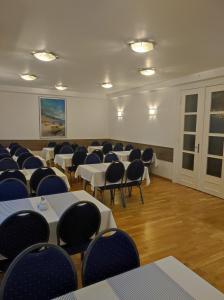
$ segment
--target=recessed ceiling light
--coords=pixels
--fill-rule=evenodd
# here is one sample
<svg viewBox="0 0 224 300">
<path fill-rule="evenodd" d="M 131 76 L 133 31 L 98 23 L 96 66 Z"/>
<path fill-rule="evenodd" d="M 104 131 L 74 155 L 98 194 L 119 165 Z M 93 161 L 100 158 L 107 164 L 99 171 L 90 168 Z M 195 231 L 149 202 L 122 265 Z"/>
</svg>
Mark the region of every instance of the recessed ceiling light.
<svg viewBox="0 0 224 300">
<path fill-rule="evenodd" d="M 154 49 L 155 44 L 154 41 L 144 40 L 135 40 L 137 41 L 133 41 L 129 42 L 129 45 L 134 52 L 141 53 L 146 53 Z"/>
<path fill-rule="evenodd" d="M 63 91 L 67 89 L 69 87 L 65 86 L 61 85 L 63 84 L 57 84 L 59 85 L 55 85 L 55 88 L 58 90 Z"/>
<path fill-rule="evenodd" d="M 32 54 L 36 59 L 46 62 L 49 62 L 55 60 L 57 58 L 58 58 L 54 53 L 45 51 L 33 51 Z"/>
<path fill-rule="evenodd" d="M 112 83 L 108 82 L 105 82 L 104 84 L 103 82 L 101 86 L 106 89 L 112 88 L 113 87 Z"/>
<path fill-rule="evenodd" d="M 155 69 L 153 68 L 143 68 L 139 70 L 140 73 L 145 76 L 150 76 L 155 74 Z"/>
<path fill-rule="evenodd" d="M 36 75 L 26 74 L 21 74 L 20 77 L 24 80 L 28 81 L 32 81 L 38 78 L 37 77 Z"/>
</svg>

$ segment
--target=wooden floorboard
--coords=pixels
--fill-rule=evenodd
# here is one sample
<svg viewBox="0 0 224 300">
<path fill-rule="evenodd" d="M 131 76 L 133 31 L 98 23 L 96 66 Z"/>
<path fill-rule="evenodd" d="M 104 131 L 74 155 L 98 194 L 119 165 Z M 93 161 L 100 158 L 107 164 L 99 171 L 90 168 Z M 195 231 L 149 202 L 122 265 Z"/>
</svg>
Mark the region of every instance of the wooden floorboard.
<svg viewBox="0 0 224 300">
<path fill-rule="evenodd" d="M 147 187 L 143 185 L 145 205 L 141 205 L 139 192 L 137 188 L 134 189 L 131 198 L 128 199 L 127 207 L 125 209 L 121 207 L 119 200 L 119 194 L 117 194 L 114 207 L 110 206 L 109 195 L 106 195 L 105 204 L 112 208 L 113 214 L 115 218 L 118 228 L 122 229 L 129 233 L 136 243 L 140 254 L 141 264 L 143 265 L 168 256 L 174 256 L 191 269 L 224 293 L 224 200 L 200 192 L 171 182 L 167 180 L 157 177 L 152 177 L 151 185 Z M 82 183 L 73 182 L 72 189 L 75 190 L 82 189 Z M 77 257 L 73 259 L 80 272 L 80 258 Z"/>
</svg>

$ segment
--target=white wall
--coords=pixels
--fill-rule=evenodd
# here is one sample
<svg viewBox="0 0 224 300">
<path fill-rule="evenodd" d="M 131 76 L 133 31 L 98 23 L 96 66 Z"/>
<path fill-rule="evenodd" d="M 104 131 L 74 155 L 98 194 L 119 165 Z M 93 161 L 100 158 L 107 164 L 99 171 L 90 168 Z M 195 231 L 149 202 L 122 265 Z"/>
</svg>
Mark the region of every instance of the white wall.
<svg viewBox="0 0 224 300">
<path fill-rule="evenodd" d="M 38 94 L 24 92 L 4 91 L 0 91 L 0 139 L 39 139 L 39 105 Z M 72 139 L 99 138 L 108 138 L 108 123 L 107 119 L 108 115 L 108 101 L 105 99 L 90 98 L 71 96 L 67 96 L 67 138 Z M 47 96 L 51 96 L 49 93 Z"/>
</svg>

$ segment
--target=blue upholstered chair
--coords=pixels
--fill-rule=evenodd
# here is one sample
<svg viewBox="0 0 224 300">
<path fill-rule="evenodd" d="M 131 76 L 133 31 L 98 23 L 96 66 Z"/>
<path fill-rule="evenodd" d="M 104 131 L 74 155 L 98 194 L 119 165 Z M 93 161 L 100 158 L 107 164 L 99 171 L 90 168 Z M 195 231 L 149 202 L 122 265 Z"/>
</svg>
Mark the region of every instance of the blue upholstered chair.
<svg viewBox="0 0 224 300">
<path fill-rule="evenodd" d="M 52 148 L 53 148 L 57 145 L 56 142 L 49 142 L 47 146 L 47 147 Z"/>
<path fill-rule="evenodd" d="M 109 152 L 108 155 L 107 153 L 104 159 L 104 162 L 107 163 L 109 163 L 115 161 L 119 161 L 119 160 L 118 156 L 114 153 L 113 152 Z"/>
<path fill-rule="evenodd" d="M 0 182 L 6 179 L 11 178 L 15 178 L 22 181 L 25 185 L 27 185 L 27 181 L 25 176 L 21 171 L 17 170 L 7 170 L 3 172 L 0 175 Z"/>
<path fill-rule="evenodd" d="M 38 157 L 32 156 L 30 157 L 29 157 L 23 162 L 22 169 L 35 169 L 43 167 L 43 163 Z"/>
<path fill-rule="evenodd" d="M 141 153 L 140 149 L 132 149 L 134 150 L 130 150 L 132 151 L 130 152 L 128 160 L 131 162 L 137 159 L 141 159 Z"/>
<path fill-rule="evenodd" d="M 107 141 L 103 141 L 102 143 L 102 147 L 103 146 L 109 142 Z"/>
<path fill-rule="evenodd" d="M 44 242 L 48 242 L 49 236 L 49 226 L 45 218 L 40 214 L 34 211 L 26 210 L 22 210 L 24 211 L 19 211 L 9 216 L 1 223 L 0 228 L 0 254 L 7 259 L 0 260 L 0 270 L 5 271 L 13 259 L 25 249 L 30 246 L 39 243 Z"/>
<path fill-rule="evenodd" d="M 135 148 L 133 146 L 132 144 L 127 144 L 125 147 L 125 151 L 129 151 Z"/>
<path fill-rule="evenodd" d="M 58 223 L 57 228 L 57 235 L 58 245 L 64 244 L 60 247 L 62 247 L 71 255 L 79 253 L 83 254 L 86 250 L 94 235 L 98 234 L 101 223 L 101 215 L 99 210 L 97 206 L 91 202 L 85 201 L 81 201 L 74 204 L 65 211 L 61 217 Z"/>
<path fill-rule="evenodd" d="M 75 172 L 78 166 L 84 164 L 85 160 L 87 155 L 86 152 L 81 151 L 77 151 L 73 154 L 72 161 L 72 166 L 68 168 L 69 172 Z"/>
<path fill-rule="evenodd" d="M 18 149 L 16 150 L 14 155 L 18 157 L 22 154 L 25 153 L 29 153 L 29 150 L 23 147 L 18 147 L 20 148 L 16 148 Z"/>
<path fill-rule="evenodd" d="M 43 178 L 40 182 L 37 188 L 36 192 L 37 196 L 48 195 L 63 193 L 69 192 L 68 191 L 68 189 L 66 185 L 64 180 L 58 176 L 54 175 L 50 175 L 48 176 Z"/>
<path fill-rule="evenodd" d="M 14 156 L 17 149 L 22 147 L 20 145 L 16 143 L 16 144 L 11 147 L 10 150 L 10 155 L 13 156 Z"/>
<path fill-rule="evenodd" d="M 121 143 L 116 143 L 114 146 L 114 151 L 123 151 L 123 144 Z"/>
<path fill-rule="evenodd" d="M 145 166 L 147 166 L 149 168 L 152 162 L 153 156 L 153 149 L 151 148 L 147 148 L 143 151 L 142 156 L 141 158 Z"/>
<path fill-rule="evenodd" d="M 50 175 L 56 175 L 53 169 L 45 167 L 41 168 L 39 168 L 35 170 L 31 176 L 30 181 L 30 187 L 31 191 L 36 192 L 38 186 L 41 180 L 46 177 Z"/>
<path fill-rule="evenodd" d="M 100 145 L 99 141 L 96 140 L 92 142 L 91 145 L 92 146 L 100 146 Z"/>
<path fill-rule="evenodd" d="M 19 167 L 17 163 L 18 162 L 16 162 L 11 158 L 6 158 L 8 157 L 1 159 L 0 162 L 0 171 L 9 170 L 14 170 L 19 169 Z"/>
<path fill-rule="evenodd" d="M 100 159 L 98 155 L 94 153 L 90 153 L 92 154 L 89 154 L 86 156 L 84 164 L 97 164 L 101 163 Z"/>
<path fill-rule="evenodd" d="M 21 254 L 16 257 L 8 269 L 1 283 L 0 292 L 0 299 L 9 300 L 47 300 L 56 298 L 77 289 L 77 276 L 75 268 L 70 258 L 63 249 L 55 245 L 41 243 L 32 246 L 23 251 Z"/>
<path fill-rule="evenodd" d="M 92 153 L 96 154 L 100 159 L 101 162 L 103 162 L 104 155 L 102 151 L 103 150 L 97 149 L 95 149 Z"/>
<path fill-rule="evenodd" d="M 102 150 L 104 155 L 105 155 L 110 152 L 112 151 L 112 144 L 110 143 L 106 143 L 105 145 L 104 143 Z"/>
<path fill-rule="evenodd" d="M 11 144 L 7 147 L 11 150 L 15 145 L 16 147 L 18 145 L 18 143 L 10 143 Z"/>
<path fill-rule="evenodd" d="M 76 148 L 76 152 L 83 152 L 87 154 L 87 152 L 88 152 L 86 147 L 84 146 L 79 146 Z"/>
<path fill-rule="evenodd" d="M 71 145 L 66 145 L 62 146 L 59 152 L 59 154 L 70 154 L 74 153 L 74 151 Z"/>
<path fill-rule="evenodd" d="M 138 251 L 134 242 L 128 234 L 118 229 L 110 229 L 102 232 L 91 242 L 87 250 L 83 260 L 82 277 L 83 287 L 106 279 L 131 270 L 136 268 L 140 266 L 140 263 Z"/>
<path fill-rule="evenodd" d="M 11 158 L 10 154 L 8 153 L 0 153 L 0 160 L 4 158 Z"/>
<path fill-rule="evenodd" d="M 54 156 L 60 153 L 60 151 L 62 147 L 62 145 L 61 144 L 57 144 L 54 148 Z"/>
<path fill-rule="evenodd" d="M 0 201 L 14 200 L 28 197 L 28 191 L 26 186 L 21 180 L 14 178 L 7 178 L 9 179 L 5 179 L 0 182 Z"/>
<path fill-rule="evenodd" d="M 33 154 L 29 152 L 25 152 L 27 153 L 23 153 L 20 155 L 19 156 L 17 160 L 17 162 L 19 166 L 20 169 L 22 169 L 23 164 L 26 159 L 33 156 Z"/>
<path fill-rule="evenodd" d="M 0 147 L 0 155 L 5 154 L 9 154 L 9 153 L 4 147 Z"/>
</svg>

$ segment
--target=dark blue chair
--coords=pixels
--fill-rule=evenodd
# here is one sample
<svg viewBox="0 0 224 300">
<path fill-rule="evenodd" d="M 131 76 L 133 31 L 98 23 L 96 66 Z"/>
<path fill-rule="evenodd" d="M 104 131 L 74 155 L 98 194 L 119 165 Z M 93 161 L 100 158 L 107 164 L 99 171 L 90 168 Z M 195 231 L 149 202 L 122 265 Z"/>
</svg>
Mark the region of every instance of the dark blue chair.
<svg viewBox="0 0 224 300">
<path fill-rule="evenodd" d="M 18 143 L 10 143 L 11 144 L 7 147 L 11 150 L 15 145 L 16 147 L 18 145 Z"/>
<path fill-rule="evenodd" d="M 86 152 L 81 151 L 77 151 L 73 154 L 72 161 L 72 166 L 68 168 L 68 171 L 71 172 L 75 172 L 78 166 L 84 164 L 86 157 L 87 156 Z"/>
<path fill-rule="evenodd" d="M 74 151 L 71 145 L 66 145 L 62 146 L 59 152 L 59 154 L 70 154 L 74 153 Z"/>
<path fill-rule="evenodd" d="M 60 151 L 62 147 L 62 145 L 61 144 L 57 144 L 54 148 L 54 156 L 60 153 Z"/>
<path fill-rule="evenodd" d="M 103 146 L 109 142 L 107 141 L 103 141 L 102 143 L 102 147 Z"/>
<path fill-rule="evenodd" d="M 14 178 L 7 178 L 9 179 L 2 180 L 0 183 L 0 201 L 15 200 L 28 197 L 28 191 L 26 186 L 21 180 Z"/>
<path fill-rule="evenodd" d="M 15 178 L 22 181 L 25 185 L 27 185 L 27 181 L 26 178 L 22 172 L 18 170 L 5 170 L 7 171 L 3 171 L 0 175 L 0 181 L 2 181 L 9 178 Z"/>
<path fill-rule="evenodd" d="M 69 255 L 73 255 L 79 253 L 83 254 L 92 240 L 92 237 L 97 234 L 98 234 L 101 223 L 101 215 L 99 210 L 97 206 L 91 202 L 85 201 L 79 201 L 71 206 L 64 212 L 59 221 L 57 227 L 57 236 L 58 244 L 66 250 Z M 62 246 L 61 242 L 65 243 Z"/>
<path fill-rule="evenodd" d="M 83 286 L 87 286 L 109 278 L 131 270 L 139 267 L 140 265 L 139 254 L 136 246 L 133 240 L 128 234 L 121 230 L 113 228 L 102 232 L 91 242 L 87 250 L 83 261 L 82 276 L 82 280 Z"/>
<path fill-rule="evenodd" d="M 77 147 L 80 145 L 76 144 L 71 144 L 71 146 L 73 150 L 73 151 L 75 154 Z"/>
<path fill-rule="evenodd" d="M 56 175 L 53 169 L 45 167 L 41 168 L 39 168 L 35 170 L 31 176 L 30 181 L 30 190 L 34 192 L 36 192 L 38 186 L 41 180 L 46 177 L 50 175 Z"/>
<path fill-rule="evenodd" d="M 10 148 L 10 155 L 13 156 L 14 156 L 17 149 L 22 147 L 18 144 L 16 144 Z"/>
<path fill-rule="evenodd" d="M 97 187 L 97 190 L 100 192 L 102 201 L 103 201 L 104 197 L 104 191 L 109 190 L 110 190 L 111 196 L 111 200 L 112 204 L 114 201 L 114 197 L 116 189 L 117 189 L 120 191 L 121 201 L 124 208 L 125 206 L 125 201 L 122 188 L 122 184 L 125 170 L 123 163 L 118 161 L 119 162 L 112 162 L 108 167 L 105 174 L 105 179 L 104 186 L 100 187 Z"/>
<path fill-rule="evenodd" d="M 0 289 L 0 299 L 9 300 L 47 300 L 56 298 L 73 291 L 77 289 L 77 274 L 74 266 L 70 258 L 64 250 L 58 246 L 44 243 L 39 243 L 28 248 L 15 258 L 6 273 L 2 281 Z"/>
<path fill-rule="evenodd" d="M 103 162 L 104 155 L 102 151 L 103 150 L 97 149 L 95 149 L 92 153 L 96 154 L 100 159 L 101 162 Z"/>
<path fill-rule="evenodd" d="M 57 145 L 56 142 L 49 142 L 47 146 L 47 147 L 52 148 L 53 148 Z"/>
<path fill-rule="evenodd" d="M 119 160 L 118 156 L 114 153 L 112 152 L 108 152 L 110 153 L 106 154 L 104 161 L 105 163 L 109 163 L 115 161 L 119 161 Z"/>
<path fill-rule="evenodd" d="M 132 144 L 127 144 L 125 147 L 125 151 L 129 151 L 135 148 L 133 146 Z"/>
<path fill-rule="evenodd" d="M 25 153 L 29 153 L 29 150 L 23 147 L 19 147 L 15 152 L 15 154 L 14 155 L 18 157 L 22 154 Z"/>
<path fill-rule="evenodd" d="M 104 155 L 105 155 L 110 152 L 112 151 L 112 144 L 111 143 L 107 143 L 103 145 L 102 151 Z"/>
<path fill-rule="evenodd" d="M 17 163 L 18 162 L 16 162 L 11 158 L 4 158 L 0 160 L 0 171 L 10 170 L 14 170 L 19 169 L 19 167 Z"/>
<path fill-rule="evenodd" d="M 101 163 L 100 159 L 98 155 L 94 153 L 92 153 L 88 155 L 87 154 L 84 164 L 97 164 Z"/>
<path fill-rule="evenodd" d="M 70 142 L 64 142 L 61 144 L 63 148 L 63 146 L 66 146 L 70 145 Z"/>
<path fill-rule="evenodd" d="M 87 152 L 88 152 L 86 147 L 84 146 L 79 146 L 76 148 L 76 152 L 83 152 L 87 154 Z"/>
<path fill-rule="evenodd" d="M 130 152 L 128 160 L 131 162 L 137 159 L 141 159 L 141 153 L 140 149 L 132 149 L 134 150 L 130 150 L 132 151 Z"/>
<path fill-rule="evenodd" d="M 100 146 L 100 145 L 99 141 L 96 140 L 92 142 L 91 145 L 92 146 Z"/>
<path fill-rule="evenodd" d="M 48 195 L 63 193 L 69 192 L 68 191 L 68 189 L 63 179 L 58 176 L 54 175 L 50 175 L 48 176 L 43 178 L 40 182 L 37 188 L 36 192 L 37 196 Z"/>
<path fill-rule="evenodd" d="M 142 193 L 141 186 L 144 173 L 144 169 L 145 167 L 142 161 L 140 160 L 136 160 L 132 162 L 131 162 L 128 167 L 126 171 L 125 179 L 123 185 L 124 188 L 129 188 L 129 189 L 135 186 L 139 188 L 142 205 L 144 202 L 143 195 Z M 131 195 L 130 190 L 129 191 L 129 195 Z"/>
<path fill-rule="evenodd" d="M 153 149 L 151 148 L 147 148 L 143 151 L 142 156 L 141 158 L 145 166 L 147 166 L 149 168 L 152 162 L 153 156 Z"/>
<path fill-rule="evenodd" d="M 6 154 L 10 154 L 9 153 L 4 147 L 2 148 L 0 148 L 0 155 Z"/>
<path fill-rule="evenodd" d="M 114 146 L 114 151 L 123 151 L 123 144 L 121 143 L 116 143 Z"/>
<path fill-rule="evenodd" d="M 44 242 L 48 242 L 49 238 L 49 226 L 45 218 L 40 214 L 34 211 L 27 210 L 23 210 L 15 213 L 9 216 L 1 223 L 0 228 L 0 254 L 7 259 L 0 260 L 0 270 L 5 271 L 13 259 L 25 249 L 30 246 L 39 243 Z"/>
<path fill-rule="evenodd" d="M 11 158 L 10 154 L 8 153 L 0 153 L 0 160 L 4 158 Z"/>
<path fill-rule="evenodd" d="M 33 156 L 33 154 L 29 152 L 25 153 L 23 153 L 18 157 L 17 162 L 19 166 L 20 169 L 22 169 L 23 164 L 26 159 Z"/>
<path fill-rule="evenodd" d="M 44 166 L 42 161 L 37 157 L 33 156 L 29 157 L 23 162 L 22 169 L 35 169 L 40 168 Z"/>
</svg>

